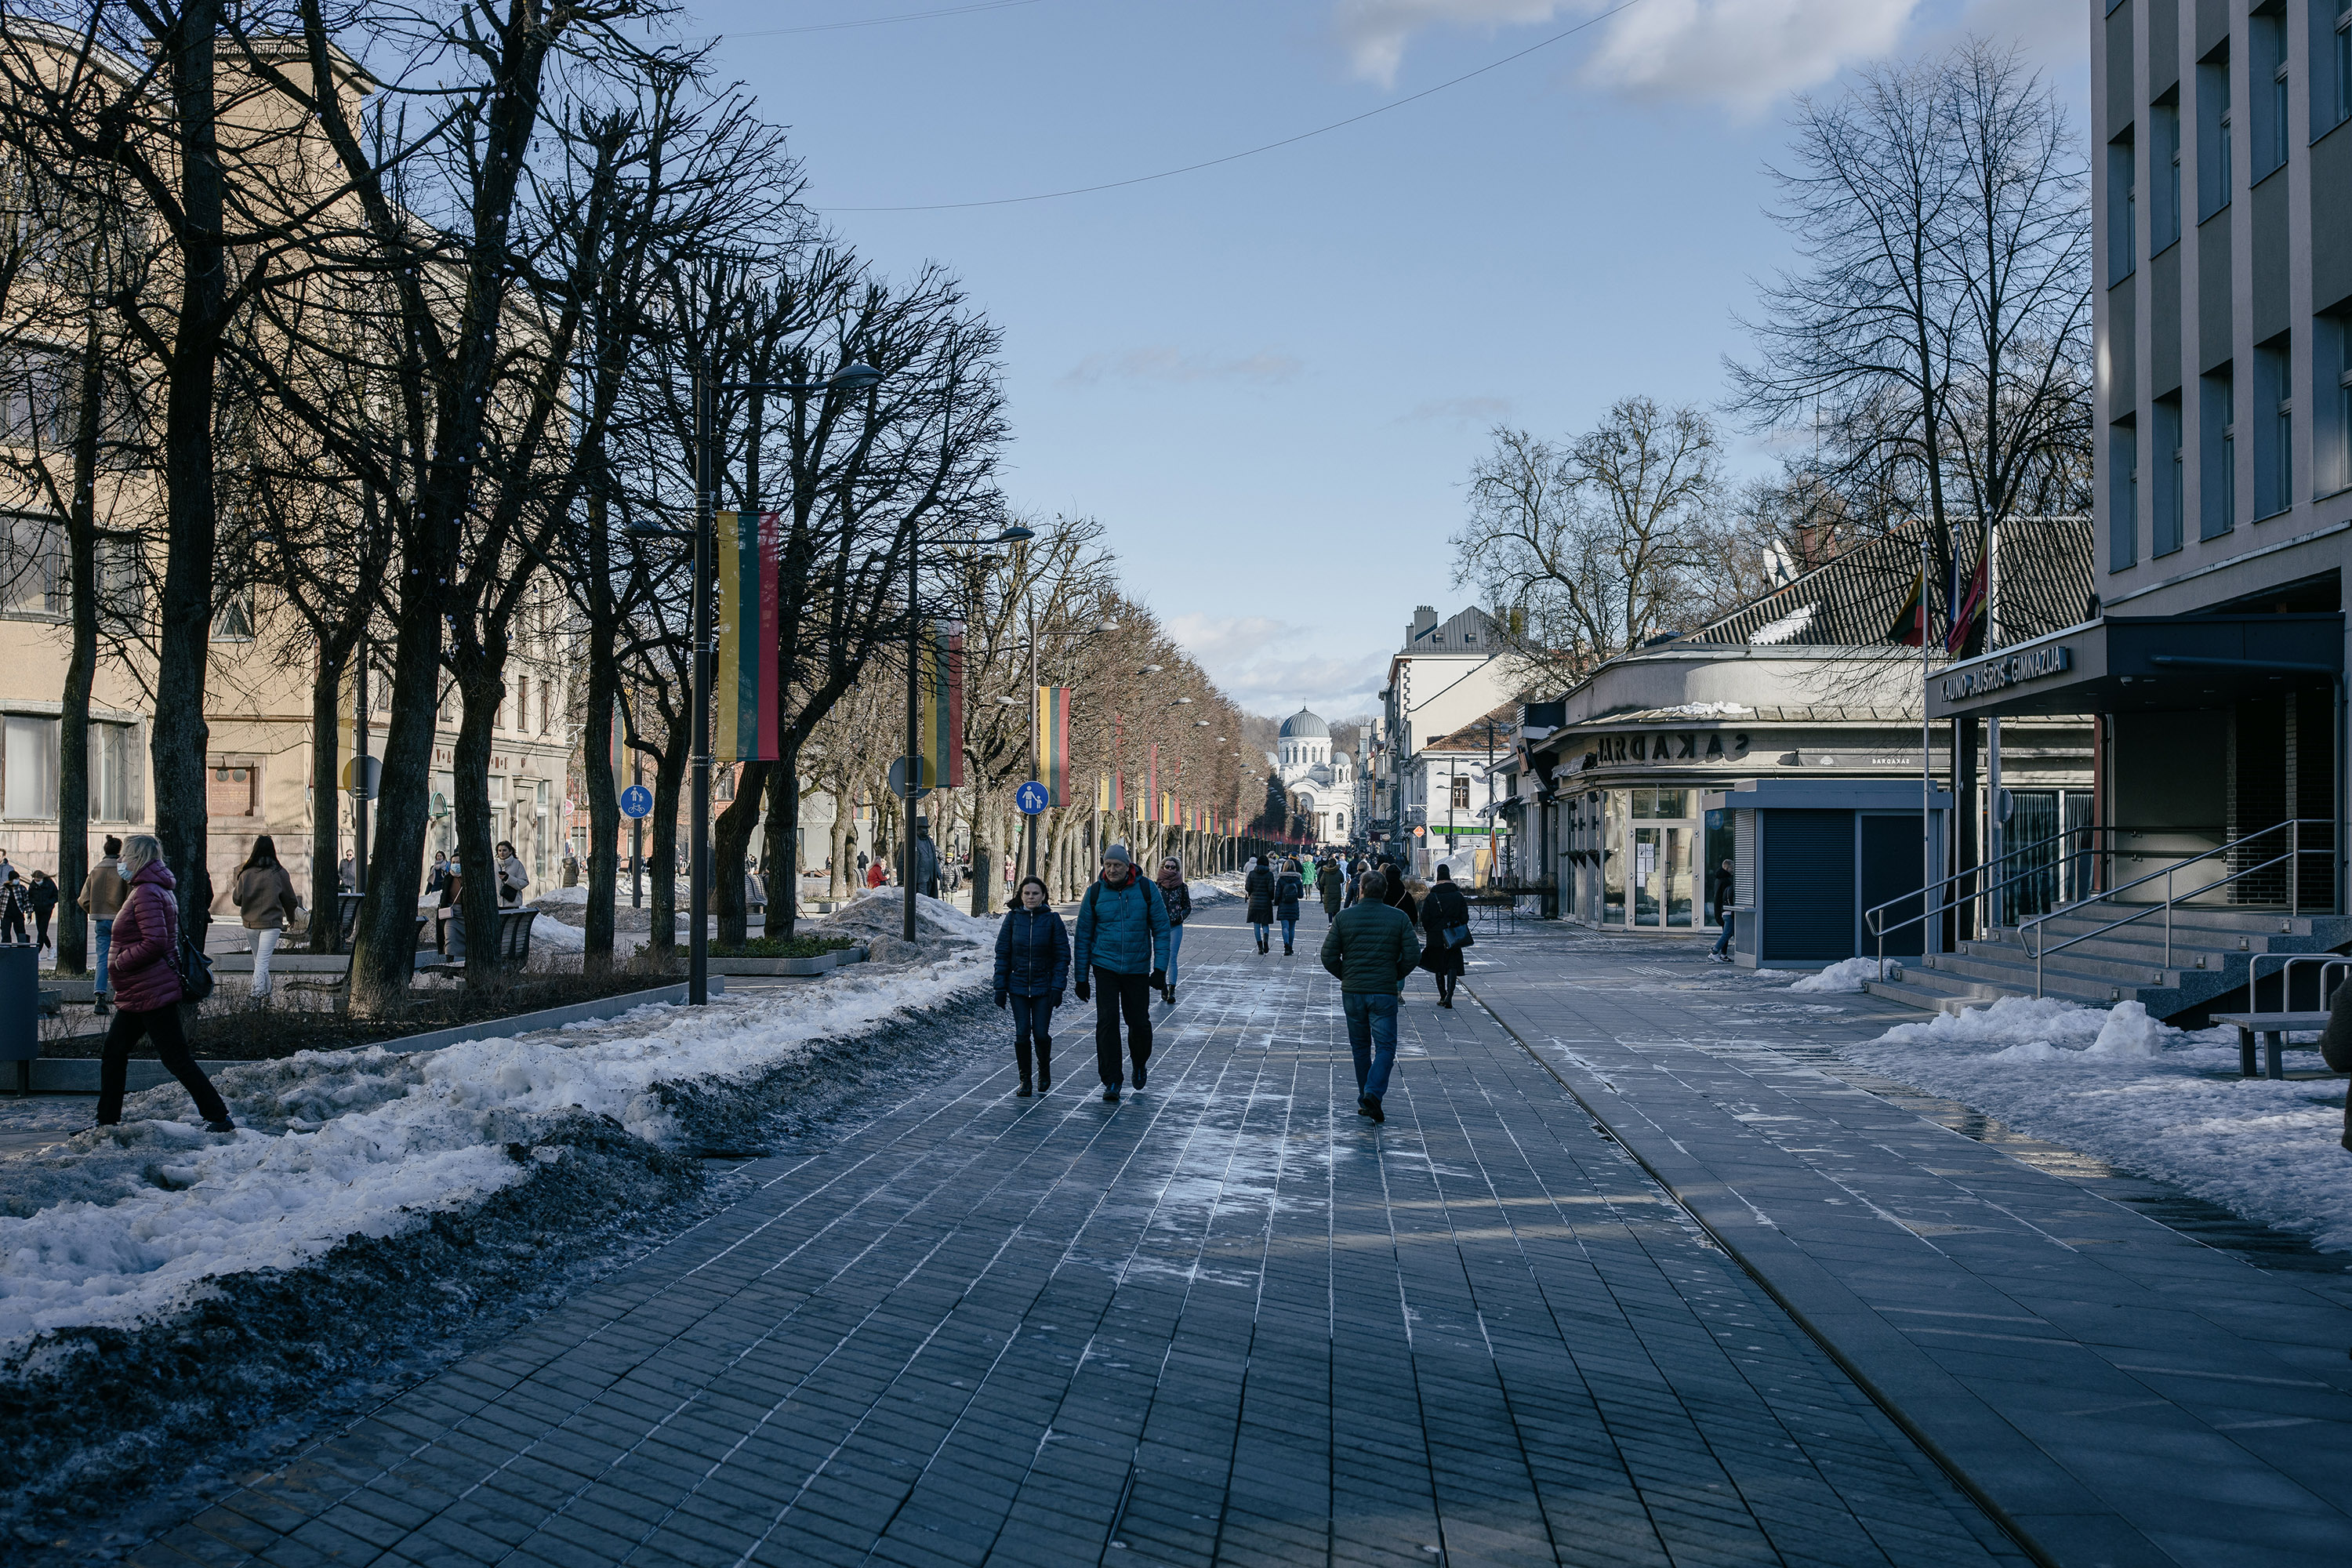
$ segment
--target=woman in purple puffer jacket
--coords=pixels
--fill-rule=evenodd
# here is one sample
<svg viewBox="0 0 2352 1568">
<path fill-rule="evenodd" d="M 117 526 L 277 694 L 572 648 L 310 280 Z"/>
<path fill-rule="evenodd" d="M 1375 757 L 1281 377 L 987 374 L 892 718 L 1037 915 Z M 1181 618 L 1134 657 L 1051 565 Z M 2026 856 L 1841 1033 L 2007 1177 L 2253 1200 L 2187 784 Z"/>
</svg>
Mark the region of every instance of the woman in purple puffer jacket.
<svg viewBox="0 0 2352 1568">
<path fill-rule="evenodd" d="M 173 959 L 179 942 L 180 924 L 173 876 L 162 861 L 160 845 L 152 836 L 135 835 L 126 840 L 120 863 L 130 889 L 114 919 L 110 949 L 110 973 L 116 1010 L 104 1041 L 96 1124 L 108 1127 L 121 1121 L 130 1050 L 143 1037 L 152 1037 L 161 1061 L 189 1091 L 209 1131 L 236 1131 L 224 1101 L 188 1052 L 180 1016 L 183 990 Z"/>
</svg>

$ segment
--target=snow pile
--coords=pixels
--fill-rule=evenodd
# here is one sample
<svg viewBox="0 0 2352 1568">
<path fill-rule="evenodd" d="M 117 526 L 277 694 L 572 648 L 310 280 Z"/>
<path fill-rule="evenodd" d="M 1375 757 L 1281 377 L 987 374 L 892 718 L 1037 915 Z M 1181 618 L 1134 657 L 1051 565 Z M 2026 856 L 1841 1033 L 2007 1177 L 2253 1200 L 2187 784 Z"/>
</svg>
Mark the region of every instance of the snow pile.
<svg viewBox="0 0 2352 1568">
<path fill-rule="evenodd" d="M 865 939 L 878 937 L 897 938 L 903 930 L 905 889 L 899 887 L 866 890 L 831 914 L 807 923 L 812 932 Z M 940 900 L 919 894 L 916 899 L 918 939 L 942 938 L 960 943 L 994 942 L 998 924 L 994 917 L 977 917 Z"/>
<path fill-rule="evenodd" d="M 1819 994 L 1859 994 L 1864 982 L 1879 978 L 1879 961 L 1874 957 L 1856 957 L 1832 963 L 1819 973 L 1801 976 L 1788 987 L 1794 992 Z"/>
<path fill-rule="evenodd" d="M 804 989 L 714 1002 L 708 1009 L 644 1006 L 615 1019 L 408 1055 L 374 1047 L 230 1068 L 215 1079 L 242 1127 L 234 1136 L 211 1136 L 188 1121 L 189 1100 L 175 1083 L 131 1098 L 121 1127 L 83 1132 L 43 1156 L 0 1163 L 0 1352 L 49 1329 L 134 1322 L 185 1305 L 209 1279 L 310 1262 L 350 1237 L 392 1237 L 522 1181 L 535 1162 L 561 1161 L 562 1150 L 541 1143 L 540 1130 L 578 1114 L 610 1118 L 639 1137 L 660 1143 L 675 1131 L 656 1086 L 755 1076 L 805 1052 L 814 1042 L 869 1027 L 907 1007 L 933 1005 L 987 979 L 988 960 L 965 949 L 942 961 L 877 974 L 851 965 Z"/>
<path fill-rule="evenodd" d="M 1753 708 L 1736 703 L 1721 702 L 1693 702 L 1647 710 L 1649 714 L 1660 717 L 1708 718 L 1746 716 L 1756 712 Z M 1763 640 L 1759 637 L 1750 640 Z"/>
<path fill-rule="evenodd" d="M 1239 872 L 1227 872 L 1188 881 L 1187 887 L 1195 906 L 1244 896 L 1244 875 Z"/>
<path fill-rule="evenodd" d="M 2352 1155 L 2343 1148 L 2345 1087 L 2341 1081 L 2242 1079 L 2234 1028 L 2184 1032 L 2156 1021 L 2137 1001 L 2103 1010 L 2050 998 L 2011 997 L 1984 1008 L 1896 1026 L 1875 1040 L 1840 1047 L 1840 1056 L 1876 1072 L 1955 1100 L 2017 1129 L 2123 1168 L 2162 1179 L 2250 1219 L 2305 1235 L 2322 1249 L 2352 1250 Z M 2299 1065 L 2316 1066 L 2316 1057 L 2304 1052 Z"/>
<path fill-rule="evenodd" d="M 589 889 L 584 879 L 580 884 L 568 888 L 559 885 L 537 889 L 524 900 L 527 905 L 542 906 L 566 905 L 585 906 L 588 900 Z"/>
</svg>

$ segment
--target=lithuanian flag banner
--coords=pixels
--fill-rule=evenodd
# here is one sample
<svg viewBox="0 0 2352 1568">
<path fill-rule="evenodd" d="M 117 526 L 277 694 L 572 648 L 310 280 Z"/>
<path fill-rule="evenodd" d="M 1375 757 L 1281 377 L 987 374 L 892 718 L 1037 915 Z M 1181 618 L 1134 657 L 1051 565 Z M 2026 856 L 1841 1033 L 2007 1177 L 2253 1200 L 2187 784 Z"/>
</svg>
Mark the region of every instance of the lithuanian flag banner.
<svg viewBox="0 0 2352 1568">
<path fill-rule="evenodd" d="M 1112 810 L 1111 789 L 1111 782 L 1108 773 L 1098 774 L 1096 810 L 1107 813 Z"/>
<path fill-rule="evenodd" d="M 964 779 L 962 637 L 958 633 L 940 628 L 921 639 L 922 665 L 919 681 L 922 694 L 920 722 L 922 782 L 929 787 L 962 787 Z"/>
<path fill-rule="evenodd" d="M 1045 785 L 1049 807 L 1067 805 L 1069 786 L 1069 742 L 1068 735 L 1070 687 L 1038 687 L 1034 691 L 1037 745 L 1035 763 L 1038 779 Z"/>
<path fill-rule="evenodd" d="M 779 579 L 782 527 L 780 512 L 748 514 L 725 510 L 715 514 L 718 602 L 715 605 L 718 733 L 712 756 L 718 761 L 774 760 L 780 753 L 779 704 L 773 668 L 781 636 Z"/>
</svg>

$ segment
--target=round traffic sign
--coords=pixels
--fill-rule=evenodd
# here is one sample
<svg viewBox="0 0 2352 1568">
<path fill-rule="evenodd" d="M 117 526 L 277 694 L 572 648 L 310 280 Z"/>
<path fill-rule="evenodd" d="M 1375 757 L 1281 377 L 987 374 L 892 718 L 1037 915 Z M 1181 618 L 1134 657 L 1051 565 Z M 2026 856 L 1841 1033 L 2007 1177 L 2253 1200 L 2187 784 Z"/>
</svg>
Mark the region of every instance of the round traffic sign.
<svg viewBox="0 0 2352 1568">
<path fill-rule="evenodd" d="M 1015 794 L 1016 807 L 1024 815 L 1035 816 L 1046 809 L 1049 803 L 1048 792 L 1041 783 L 1030 781 L 1020 785 Z"/>
<path fill-rule="evenodd" d="M 622 792 L 619 798 L 620 808 L 624 816 L 632 819 L 643 818 L 650 815 L 654 803 L 652 793 L 641 784 L 630 786 Z"/>
<path fill-rule="evenodd" d="M 929 766 L 926 758 L 917 754 L 909 767 L 909 758 L 903 756 L 894 760 L 889 769 L 887 789 L 894 795 L 918 802 L 929 795 L 932 786 L 931 776 L 937 770 Z M 909 787 L 910 773 L 913 781 L 911 793 Z"/>
</svg>

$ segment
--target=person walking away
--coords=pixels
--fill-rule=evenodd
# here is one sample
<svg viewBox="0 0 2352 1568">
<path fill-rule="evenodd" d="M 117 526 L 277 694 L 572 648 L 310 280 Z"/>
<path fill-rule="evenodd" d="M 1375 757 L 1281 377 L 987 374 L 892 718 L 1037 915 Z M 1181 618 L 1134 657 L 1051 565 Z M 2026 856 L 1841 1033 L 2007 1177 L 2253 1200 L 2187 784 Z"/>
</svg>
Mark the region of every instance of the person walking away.
<svg viewBox="0 0 2352 1568">
<path fill-rule="evenodd" d="M 497 889 L 499 906 L 503 909 L 519 907 L 524 890 L 530 885 L 530 879 L 510 841 L 500 841 L 495 847 Z"/>
<path fill-rule="evenodd" d="M 118 862 L 122 848 L 121 838 L 110 835 L 102 840 L 102 858 L 92 867 L 76 900 L 92 919 L 95 955 L 93 987 L 94 1016 L 105 1016 L 109 1011 L 109 963 L 112 921 L 128 890 Z"/>
<path fill-rule="evenodd" d="M 1731 906 L 1736 897 L 1736 879 L 1733 860 L 1727 857 L 1710 875 L 1709 900 L 1714 903 L 1721 929 L 1718 938 L 1710 953 L 1711 961 L 1720 963 L 1730 963 L 1727 950 L 1733 939 L 1735 918 Z"/>
<path fill-rule="evenodd" d="M 1284 952 L 1286 956 L 1293 955 L 1297 927 L 1304 885 L 1297 858 L 1289 858 L 1285 860 L 1276 879 L 1275 891 L 1275 913 L 1282 928 Z"/>
<path fill-rule="evenodd" d="M 1466 970 L 1462 950 L 1471 943 L 1467 899 L 1453 879 L 1450 867 L 1442 863 L 1435 868 L 1435 879 L 1423 906 L 1421 923 L 1426 938 L 1420 965 L 1436 977 L 1440 1007 L 1453 1009 L 1455 988 Z"/>
<path fill-rule="evenodd" d="M 1020 1078 L 1017 1098 L 1028 1098 L 1033 1094 L 1033 1048 L 1035 1093 L 1050 1091 L 1051 1016 L 1060 1002 L 1069 976 L 1072 955 L 1070 937 L 1064 918 L 1051 909 L 1043 879 L 1027 876 L 1019 886 L 1016 905 L 1002 919 L 997 938 L 993 986 L 998 1007 L 1011 1007 L 1015 1032 L 1014 1046 Z"/>
<path fill-rule="evenodd" d="M 56 883 L 45 870 L 36 869 L 31 875 L 26 893 L 26 900 L 36 924 L 36 946 L 45 949 L 49 946 L 49 922 L 59 896 Z"/>
<path fill-rule="evenodd" d="M 1328 857 L 1319 863 L 1316 879 L 1317 890 L 1327 913 L 1327 921 L 1336 920 L 1341 908 L 1345 887 L 1345 876 L 1336 859 Z"/>
<path fill-rule="evenodd" d="M 1258 953 L 1263 954 L 1269 952 L 1269 932 L 1274 915 L 1275 878 L 1265 858 L 1253 857 L 1244 881 L 1244 889 L 1248 901 L 1245 920 L 1255 930 Z"/>
<path fill-rule="evenodd" d="M 1149 1008 L 1150 991 L 1165 986 L 1170 942 L 1167 907 L 1155 883 L 1137 876 L 1126 846 L 1113 843 L 1105 852 L 1101 872 L 1082 899 L 1072 948 L 1077 999 L 1086 1003 L 1096 987 L 1097 1064 L 1107 1103 L 1119 1100 L 1122 1080 L 1120 1023 L 1124 1016 L 1136 1089 L 1145 1089 L 1152 1037 Z"/>
<path fill-rule="evenodd" d="M 299 917 L 301 906 L 290 879 L 277 857 L 271 835 L 257 837 L 233 885 L 232 899 L 238 909 L 243 926 L 252 933 L 253 970 L 250 994 L 257 1001 L 267 1001 L 271 994 L 270 963 L 288 922 Z"/>
<path fill-rule="evenodd" d="M 1401 983 L 1419 961 L 1421 952 L 1411 920 L 1385 902 L 1381 874 L 1372 870 L 1364 877 L 1362 901 L 1344 911 L 1328 931 L 1318 955 L 1325 969 L 1341 981 L 1343 1006 L 1359 1086 L 1359 1112 L 1378 1123 L 1384 1121 L 1382 1100 L 1393 1064 Z"/>
<path fill-rule="evenodd" d="M 930 836 L 930 826 L 928 818 L 917 818 L 912 872 L 919 895 L 937 899 L 940 894 L 939 849 Z"/>
<path fill-rule="evenodd" d="M 181 1017 L 184 992 L 176 962 L 181 937 L 174 879 L 162 861 L 160 845 L 152 836 L 135 835 L 126 842 L 121 858 L 129 892 L 116 915 L 111 966 L 119 1005 L 104 1039 L 96 1124 L 102 1127 L 120 1123 L 131 1048 L 143 1037 L 151 1038 L 163 1063 L 189 1092 L 209 1131 L 236 1131 L 224 1101 L 188 1051 Z"/>
<path fill-rule="evenodd" d="M 1163 859 L 1156 880 L 1167 907 L 1170 925 L 1169 953 L 1165 968 L 1166 979 L 1160 989 L 1164 1005 L 1173 1005 L 1179 974 L 1179 961 L 1185 921 L 1191 912 L 1192 902 L 1180 861 L 1171 856 Z"/>
<path fill-rule="evenodd" d="M 26 885 L 22 875 L 9 860 L 5 849 L 0 849 L 0 942 L 21 943 L 29 941 L 25 922 L 26 906 Z"/>
</svg>

